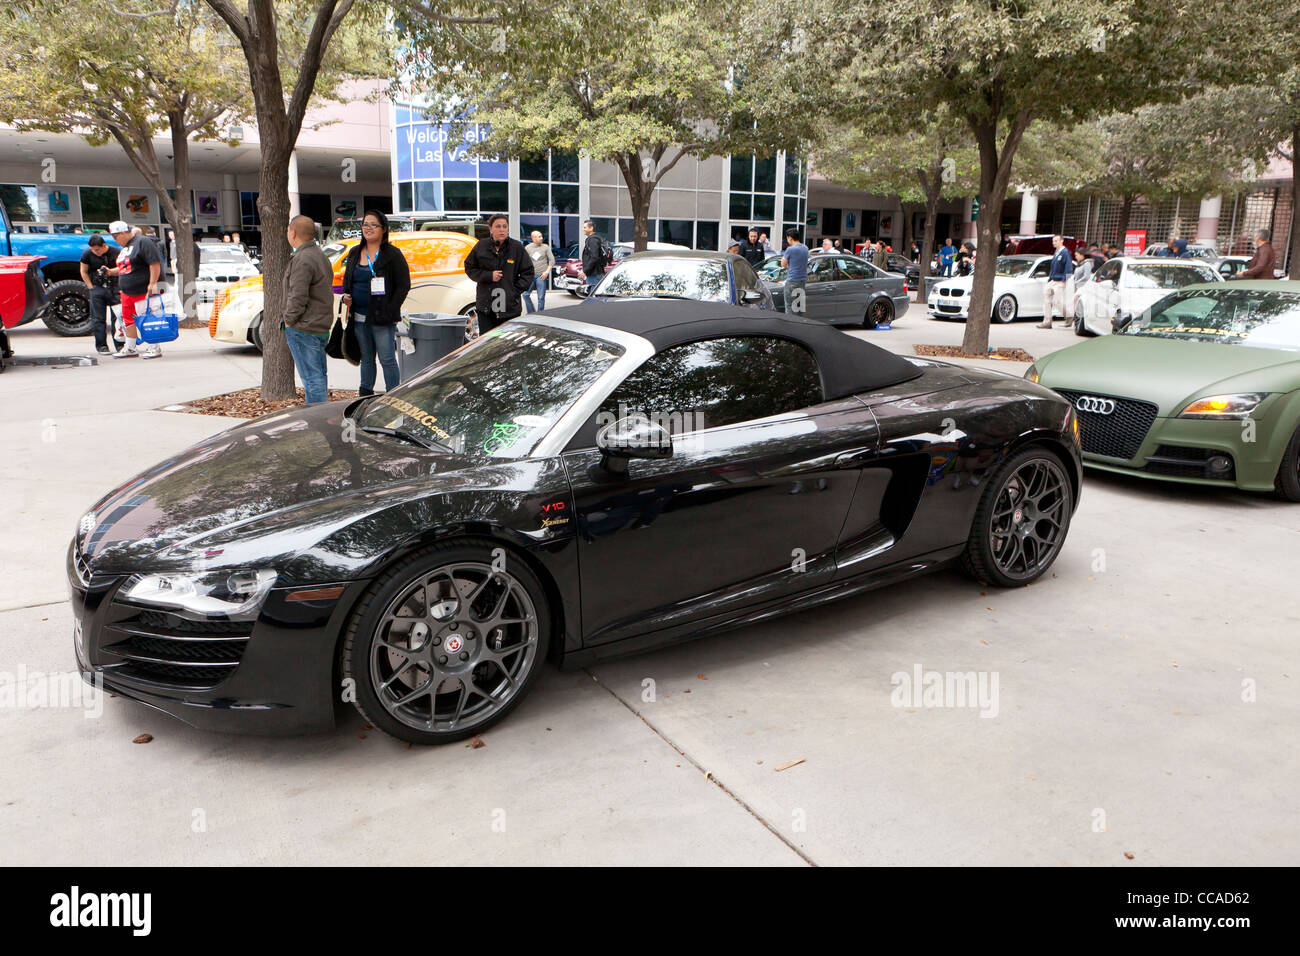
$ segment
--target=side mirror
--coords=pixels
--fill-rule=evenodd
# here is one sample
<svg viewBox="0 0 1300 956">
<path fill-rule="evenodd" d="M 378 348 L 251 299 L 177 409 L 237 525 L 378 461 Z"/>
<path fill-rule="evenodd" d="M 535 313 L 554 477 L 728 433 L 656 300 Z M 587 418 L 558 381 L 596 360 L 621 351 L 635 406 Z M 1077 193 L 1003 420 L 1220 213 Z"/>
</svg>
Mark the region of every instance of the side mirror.
<svg viewBox="0 0 1300 956">
<path fill-rule="evenodd" d="M 742 291 L 740 297 L 741 303 L 745 305 L 757 304 L 762 302 L 764 298 L 762 292 L 751 289 Z"/>
<path fill-rule="evenodd" d="M 652 421 L 643 415 L 631 415 L 602 426 L 597 433 L 596 443 L 602 454 L 606 468 L 613 472 L 625 474 L 628 460 L 636 458 L 647 459 L 664 459 L 673 456 L 672 434 L 665 427 Z"/>
<path fill-rule="evenodd" d="M 1133 315 L 1129 313 L 1122 313 L 1116 315 L 1113 321 L 1113 332 L 1121 332 L 1133 322 Z"/>
</svg>

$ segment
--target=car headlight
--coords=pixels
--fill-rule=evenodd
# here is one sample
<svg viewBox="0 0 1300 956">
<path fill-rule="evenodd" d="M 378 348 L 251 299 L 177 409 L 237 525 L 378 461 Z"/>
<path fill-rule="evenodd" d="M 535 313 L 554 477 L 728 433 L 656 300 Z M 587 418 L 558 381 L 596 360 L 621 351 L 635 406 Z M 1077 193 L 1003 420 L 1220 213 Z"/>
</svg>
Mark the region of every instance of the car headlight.
<svg viewBox="0 0 1300 956">
<path fill-rule="evenodd" d="M 1040 381 L 1040 373 L 1035 364 L 1031 364 L 1024 374 L 1024 378 L 1030 382 L 1037 383 Z"/>
<path fill-rule="evenodd" d="M 272 569 L 204 572 L 189 572 L 135 575 L 125 585 L 119 595 L 120 599 L 140 604 L 171 609 L 200 619 L 251 620 L 255 618 L 278 575 Z"/>
<path fill-rule="evenodd" d="M 1218 395 L 1201 398 L 1189 403 L 1179 414 L 1179 418 L 1214 419 L 1239 419 L 1247 417 L 1269 393 L 1240 393 Z"/>
</svg>

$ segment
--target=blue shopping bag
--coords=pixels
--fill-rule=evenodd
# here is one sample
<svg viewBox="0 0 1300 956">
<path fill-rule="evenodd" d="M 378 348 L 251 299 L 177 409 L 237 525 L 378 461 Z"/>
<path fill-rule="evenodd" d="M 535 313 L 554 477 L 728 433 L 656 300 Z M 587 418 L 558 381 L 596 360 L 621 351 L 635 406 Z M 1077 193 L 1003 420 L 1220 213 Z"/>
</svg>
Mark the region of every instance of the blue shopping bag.
<svg viewBox="0 0 1300 956">
<path fill-rule="evenodd" d="M 158 344 L 175 341 L 179 336 L 179 314 L 164 312 L 165 306 L 160 293 L 148 297 L 144 315 L 134 318 L 139 341 L 148 344 Z M 153 303 L 154 298 L 159 300 L 158 310 L 154 312 Z"/>
</svg>

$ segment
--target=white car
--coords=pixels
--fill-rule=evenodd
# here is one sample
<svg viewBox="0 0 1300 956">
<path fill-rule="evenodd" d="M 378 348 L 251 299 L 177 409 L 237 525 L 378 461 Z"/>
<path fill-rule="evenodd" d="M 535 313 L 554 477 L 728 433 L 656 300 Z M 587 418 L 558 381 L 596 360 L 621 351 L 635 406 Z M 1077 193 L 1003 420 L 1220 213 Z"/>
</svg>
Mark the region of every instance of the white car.
<svg viewBox="0 0 1300 956">
<path fill-rule="evenodd" d="M 1137 316 L 1171 292 L 1192 284 L 1225 281 L 1213 262 L 1194 259 L 1178 259 L 1166 257 L 1118 257 L 1103 264 L 1090 279 L 1079 286 L 1073 306 L 1074 330 L 1078 335 L 1103 335 L 1112 333 L 1114 320 L 1122 316 Z"/>
<path fill-rule="evenodd" d="M 199 302 L 214 302 L 219 291 L 243 279 L 260 274 L 259 270 L 242 246 L 225 243 L 199 243 L 200 256 L 196 289 Z"/>
<path fill-rule="evenodd" d="M 581 249 L 585 238 L 579 243 L 578 256 L 564 265 L 557 265 L 553 271 L 553 288 L 562 289 L 577 297 L 586 297 L 588 285 L 586 280 L 577 275 L 581 262 Z M 612 245 L 613 259 L 610 265 L 616 264 L 634 251 L 634 245 L 630 243 L 616 243 Z M 658 242 L 647 242 L 647 251 L 680 251 L 689 250 L 688 246 Z"/>
<path fill-rule="evenodd" d="M 1044 294 L 1051 265 L 1052 255 L 1006 255 L 997 259 L 993 297 L 992 319 L 1009 324 L 1019 318 L 1042 318 L 1044 310 Z M 927 300 L 927 311 L 932 318 L 950 318 L 967 320 L 974 275 L 934 279 Z"/>
</svg>

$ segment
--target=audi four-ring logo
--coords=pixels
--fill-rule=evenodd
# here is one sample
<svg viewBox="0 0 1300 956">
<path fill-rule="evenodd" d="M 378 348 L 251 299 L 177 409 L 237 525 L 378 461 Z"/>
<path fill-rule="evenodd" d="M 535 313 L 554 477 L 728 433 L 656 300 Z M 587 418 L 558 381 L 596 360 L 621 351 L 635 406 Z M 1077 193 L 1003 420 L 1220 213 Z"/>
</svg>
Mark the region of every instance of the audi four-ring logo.
<svg viewBox="0 0 1300 956">
<path fill-rule="evenodd" d="M 1080 411 L 1104 415 L 1109 415 L 1115 410 L 1116 404 L 1114 400 L 1092 396 L 1082 396 L 1075 400 L 1075 408 Z"/>
</svg>

